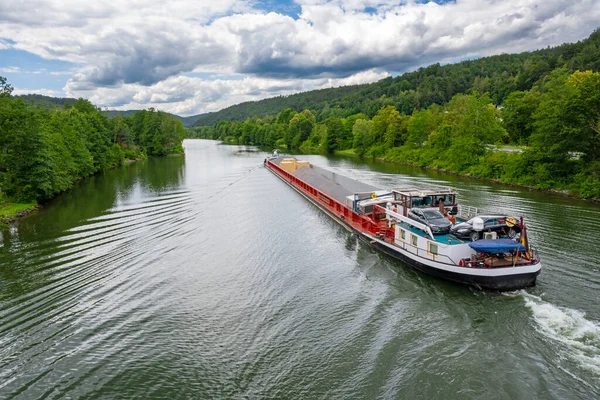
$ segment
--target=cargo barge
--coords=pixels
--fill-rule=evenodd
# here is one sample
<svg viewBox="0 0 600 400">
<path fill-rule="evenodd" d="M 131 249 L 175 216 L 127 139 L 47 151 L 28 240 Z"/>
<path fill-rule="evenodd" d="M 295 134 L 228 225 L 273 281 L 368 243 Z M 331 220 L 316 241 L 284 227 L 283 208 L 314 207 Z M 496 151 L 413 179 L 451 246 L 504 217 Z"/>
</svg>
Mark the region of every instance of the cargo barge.
<svg viewBox="0 0 600 400">
<path fill-rule="evenodd" d="M 534 285 L 541 270 L 541 263 L 537 252 L 529 242 L 524 218 L 477 216 L 477 209 L 458 205 L 456 193 L 450 188 L 405 188 L 382 190 L 294 158 L 275 155 L 264 160 L 265 167 L 307 199 L 366 243 L 416 269 L 432 276 L 486 290 L 505 291 L 515 290 Z M 424 213 L 437 213 L 436 209 L 450 222 L 445 225 L 427 223 Z M 467 228 L 472 231 L 467 238 L 460 236 Z M 494 221 L 495 225 L 488 225 L 488 221 Z"/>
</svg>

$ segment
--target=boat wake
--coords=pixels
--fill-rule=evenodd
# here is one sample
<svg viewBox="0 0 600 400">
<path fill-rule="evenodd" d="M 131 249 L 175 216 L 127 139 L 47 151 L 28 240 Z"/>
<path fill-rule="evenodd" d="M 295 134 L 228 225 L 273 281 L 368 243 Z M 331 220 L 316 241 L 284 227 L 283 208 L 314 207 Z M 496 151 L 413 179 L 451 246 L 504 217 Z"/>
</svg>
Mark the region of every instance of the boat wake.
<svg viewBox="0 0 600 400">
<path fill-rule="evenodd" d="M 547 338 L 561 343 L 567 356 L 580 364 L 586 369 L 600 376 L 600 322 L 587 319 L 584 312 L 564 307 L 559 307 L 545 301 L 540 297 L 524 292 L 523 293 L 525 304 L 532 312 L 537 325 L 536 329 Z"/>
</svg>

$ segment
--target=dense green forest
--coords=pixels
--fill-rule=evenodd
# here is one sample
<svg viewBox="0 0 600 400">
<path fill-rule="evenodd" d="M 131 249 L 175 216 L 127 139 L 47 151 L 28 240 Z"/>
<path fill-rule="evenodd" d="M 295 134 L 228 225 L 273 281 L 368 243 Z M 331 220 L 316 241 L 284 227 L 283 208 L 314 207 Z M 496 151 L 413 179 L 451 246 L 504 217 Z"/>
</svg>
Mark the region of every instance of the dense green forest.
<svg viewBox="0 0 600 400">
<path fill-rule="evenodd" d="M 164 113 L 152 110 L 140 111 L 129 117 L 108 118 L 96 107 L 87 100 L 79 99 L 73 102 L 66 102 L 62 108 L 49 109 L 26 104 L 24 99 L 11 96 L 12 88 L 4 77 L 0 77 L 0 203 L 16 201 L 44 201 L 72 187 L 77 180 L 114 166 L 123 164 L 125 160 L 154 155 L 158 156 L 184 152 L 181 145 L 184 135 L 184 129 L 180 121 Z"/>
<path fill-rule="evenodd" d="M 188 136 L 223 140 L 231 143 L 286 147 L 331 153 L 340 151 L 364 156 L 381 157 L 390 160 L 543 189 L 565 190 L 584 198 L 600 198 L 600 53 L 600 30 L 584 41 L 527 53 L 495 56 L 445 66 L 435 65 L 410 73 L 376 82 L 335 101 L 310 105 L 302 110 L 290 107 L 272 115 L 250 117 L 242 121 L 221 121 L 210 127 L 198 127 L 188 130 Z M 308 99 L 312 92 L 302 94 Z"/>
<path fill-rule="evenodd" d="M 60 98 L 37 94 L 23 94 L 25 95 L 15 96 L 23 99 L 27 105 L 32 105 L 41 108 L 49 110 L 53 110 L 59 108 L 63 108 L 66 106 L 74 104 L 78 100 L 74 98 Z"/>
</svg>

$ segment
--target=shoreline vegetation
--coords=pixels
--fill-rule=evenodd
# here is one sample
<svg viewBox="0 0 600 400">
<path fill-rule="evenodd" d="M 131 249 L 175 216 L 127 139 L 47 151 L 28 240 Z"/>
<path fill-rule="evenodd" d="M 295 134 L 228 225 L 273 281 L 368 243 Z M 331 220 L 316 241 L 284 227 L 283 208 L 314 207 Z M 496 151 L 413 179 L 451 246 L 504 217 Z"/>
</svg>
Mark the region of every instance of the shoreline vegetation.
<svg viewBox="0 0 600 400">
<path fill-rule="evenodd" d="M 0 75 L 0 127 L 2 131 L 0 138 L 0 226 L 38 209 L 45 202 L 59 194 L 72 188 L 76 182 L 89 176 L 151 156 L 164 156 L 183 153 L 182 143 L 184 136 L 184 128 L 179 120 L 165 113 L 152 109 L 139 111 L 131 116 L 109 118 L 87 100 L 79 99 L 73 103 L 48 109 L 26 104 L 23 99 L 12 96 L 13 87 Z"/>
<path fill-rule="evenodd" d="M 0 228 L 1 228 L 16 220 L 37 210 L 40 206 L 35 202 L 30 202 L 28 203 L 8 203 L 0 204 Z"/>
<path fill-rule="evenodd" d="M 596 203 L 600 203 L 600 198 L 593 197 L 591 198 L 582 198 L 575 195 L 567 190 L 547 189 L 542 189 L 531 186 L 519 185 L 519 184 L 503 182 L 499 179 L 484 178 L 467 174 L 469 173 L 463 174 L 439 168 L 433 168 L 405 162 L 388 159 L 381 157 L 374 157 L 360 156 L 351 150 L 349 151 L 342 151 L 334 153 L 337 155 L 362 158 L 369 158 L 377 161 L 398 164 L 406 166 L 419 168 L 431 171 L 441 172 L 441 173 L 468 178 L 481 181 L 501 184 L 512 187 L 540 192 L 552 193 L 567 197 Z"/>
<path fill-rule="evenodd" d="M 577 43 L 518 54 L 506 54 L 442 66 L 437 64 L 403 75 L 362 86 L 360 90 L 335 98 L 329 91 L 327 101 L 318 90 L 282 98 L 281 102 L 292 107 L 277 109 L 272 102 L 254 102 L 248 110 L 263 110 L 263 114 L 239 120 L 222 120 L 211 126 L 197 126 L 186 130 L 186 137 L 221 140 L 225 143 L 284 148 L 288 151 L 300 150 L 326 154 L 350 154 L 409 165 L 521 187 L 567 194 L 573 197 L 598 201 L 600 196 L 600 30 L 596 30 L 588 39 Z M 234 106 L 238 116 L 246 113 L 243 105 Z"/>
</svg>

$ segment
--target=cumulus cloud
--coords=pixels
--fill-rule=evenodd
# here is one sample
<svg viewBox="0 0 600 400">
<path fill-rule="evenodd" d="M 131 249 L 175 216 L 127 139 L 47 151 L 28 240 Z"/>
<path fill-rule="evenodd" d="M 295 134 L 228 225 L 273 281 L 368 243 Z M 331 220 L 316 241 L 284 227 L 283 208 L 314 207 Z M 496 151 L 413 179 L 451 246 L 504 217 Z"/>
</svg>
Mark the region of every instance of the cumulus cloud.
<svg viewBox="0 0 600 400">
<path fill-rule="evenodd" d="M 389 76 L 388 72 L 369 70 L 345 78 L 291 79 L 276 79 L 247 76 L 241 79 L 236 76 L 211 79 L 183 76 L 171 77 L 150 86 L 145 86 L 138 84 L 126 84 L 116 87 L 109 87 L 91 88 L 87 90 L 71 90 L 67 84 L 66 91 L 67 95 L 71 97 L 84 97 L 96 104 L 101 104 L 106 107 L 124 110 L 152 107 L 168 112 L 183 115 L 190 115 L 214 111 L 242 102 L 258 100 L 279 95 L 286 95 L 311 90 L 373 82 Z"/>
<path fill-rule="evenodd" d="M 172 109 L 205 110 L 244 100 L 328 85 L 371 81 L 390 72 L 400 73 L 435 62 L 450 62 L 470 57 L 535 49 L 583 39 L 594 30 L 600 20 L 600 9 L 594 0 L 465 0 L 429 2 L 386 0 L 295 0 L 301 11 L 295 18 L 275 12 L 263 11 L 265 4 L 235 0 L 189 2 L 185 0 L 123 0 L 117 5 L 110 1 L 47 0 L 43 2 L 25 1 L 0 3 L 0 38 L 9 39 L 12 47 L 30 52 L 45 58 L 72 62 L 79 66 L 66 83 L 65 91 L 77 96 L 87 96 L 102 106 L 168 104 Z M 188 78 L 189 72 L 244 76 L 242 80 Z"/>
</svg>

